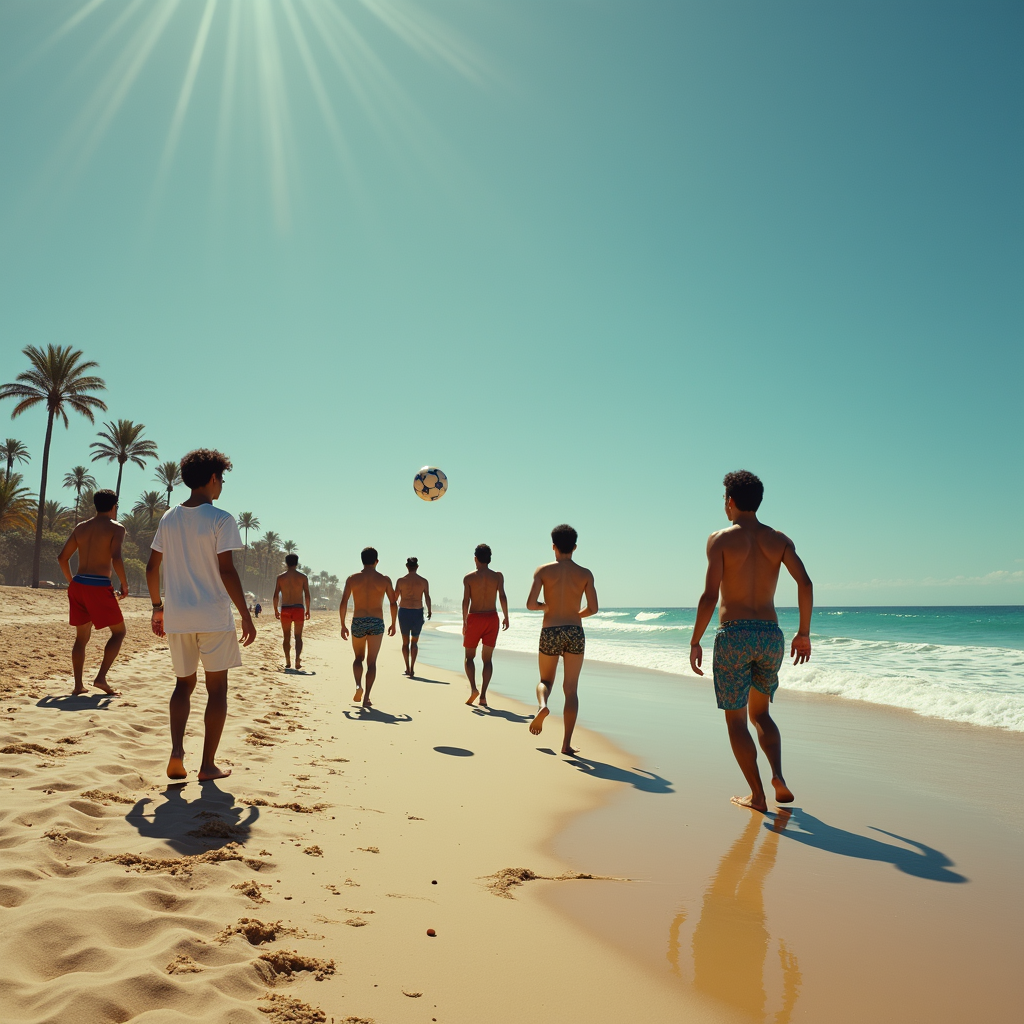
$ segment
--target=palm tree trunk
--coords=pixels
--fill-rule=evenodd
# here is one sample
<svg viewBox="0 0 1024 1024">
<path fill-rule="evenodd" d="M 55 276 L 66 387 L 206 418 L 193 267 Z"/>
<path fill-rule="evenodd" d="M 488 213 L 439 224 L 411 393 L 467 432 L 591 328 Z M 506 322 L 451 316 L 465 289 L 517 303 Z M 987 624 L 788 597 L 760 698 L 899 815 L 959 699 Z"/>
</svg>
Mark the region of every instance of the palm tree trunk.
<svg viewBox="0 0 1024 1024">
<path fill-rule="evenodd" d="M 38 589 L 39 583 L 43 526 L 43 517 L 49 456 L 52 434 L 54 410 L 48 408 L 48 416 L 42 463 L 41 477 L 32 568 L 32 588 Z"/>
<path fill-rule="evenodd" d="M 171 496 L 172 492 L 172 488 L 169 486 L 167 490 L 167 505 L 168 511 L 170 508 Z"/>
<path fill-rule="evenodd" d="M 119 497 L 124 463 L 119 459 L 118 464 L 119 467 L 115 492 L 119 502 Z"/>
</svg>

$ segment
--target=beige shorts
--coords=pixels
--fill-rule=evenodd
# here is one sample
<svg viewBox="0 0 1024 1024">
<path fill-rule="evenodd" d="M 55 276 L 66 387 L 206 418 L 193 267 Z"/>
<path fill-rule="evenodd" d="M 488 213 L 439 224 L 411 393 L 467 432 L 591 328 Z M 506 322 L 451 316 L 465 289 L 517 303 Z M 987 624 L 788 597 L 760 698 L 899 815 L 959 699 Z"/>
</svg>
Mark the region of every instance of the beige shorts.
<svg viewBox="0 0 1024 1024">
<path fill-rule="evenodd" d="M 219 632 L 183 633 L 168 633 L 167 637 L 174 673 L 177 678 L 186 678 L 195 674 L 201 661 L 205 672 L 218 672 L 240 667 L 242 663 L 239 645 L 235 630 Z"/>
</svg>

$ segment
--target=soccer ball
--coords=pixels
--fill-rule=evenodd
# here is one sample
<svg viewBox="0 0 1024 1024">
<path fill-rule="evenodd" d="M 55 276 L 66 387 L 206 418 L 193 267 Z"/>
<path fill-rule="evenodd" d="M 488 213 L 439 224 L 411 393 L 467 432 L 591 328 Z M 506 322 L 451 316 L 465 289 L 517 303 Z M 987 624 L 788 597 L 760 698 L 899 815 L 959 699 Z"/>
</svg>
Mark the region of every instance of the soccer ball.
<svg viewBox="0 0 1024 1024">
<path fill-rule="evenodd" d="M 416 493 L 420 498 L 426 501 L 435 501 L 439 499 L 446 493 L 448 484 L 446 475 L 439 469 L 435 467 L 423 467 L 414 477 L 413 485 Z"/>
</svg>

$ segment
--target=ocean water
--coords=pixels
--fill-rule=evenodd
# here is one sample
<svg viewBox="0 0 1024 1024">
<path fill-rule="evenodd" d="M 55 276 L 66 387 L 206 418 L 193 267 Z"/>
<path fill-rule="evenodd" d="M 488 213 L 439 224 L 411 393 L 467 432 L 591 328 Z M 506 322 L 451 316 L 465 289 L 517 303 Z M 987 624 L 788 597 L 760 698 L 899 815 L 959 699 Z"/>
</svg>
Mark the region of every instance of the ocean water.
<svg viewBox="0 0 1024 1024">
<path fill-rule="evenodd" d="M 787 658 L 779 675 L 781 687 L 908 709 L 925 716 L 1024 732 L 1024 606 L 816 608 L 812 622 L 812 659 L 806 666 L 793 666 Z M 689 665 L 689 641 L 695 614 L 694 608 L 611 608 L 585 620 L 588 659 L 643 668 L 693 678 Z M 542 613 L 516 611 L 510 615 L 510 629 L 499 638 L 501 648 L 535 654 Z M 780 624 L 789 639 L 797 626 L 797 609 L 779 609 Z M 461 618 L 438 615 L 441 632 L 460 633 Z M 704 670 L 710 675 L 713 625 L 704 636 Z"/>
</svg>

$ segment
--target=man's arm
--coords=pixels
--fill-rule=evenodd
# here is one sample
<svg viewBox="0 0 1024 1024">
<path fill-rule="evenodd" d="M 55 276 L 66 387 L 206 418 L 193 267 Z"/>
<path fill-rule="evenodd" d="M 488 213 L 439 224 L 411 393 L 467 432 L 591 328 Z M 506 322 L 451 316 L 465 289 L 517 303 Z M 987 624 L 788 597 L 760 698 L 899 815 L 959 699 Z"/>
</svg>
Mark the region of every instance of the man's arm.
<svg viewBox="0 0 1024 1024">
<path fill-rule="evenodd" d="M 273 609 L 275 616 L 275 618 L 280 619 L 279 601 L 279 596 L 281 592 L 280 577 L 278 577 L 276 581 L 275 588 L 273 595 Z"/>
<path fill-rule="evenodd" d="M 58 562 L 63 573 L 68 583 L 72 582 L 73 576 L 70 570 L 70 559 L 74 553 L 78 549 L 77 532 L 77 527 L 71 534 L 58 556 Z"/>
<path fill-rule="evenodd" d="M 539 599 L 540 592 L 543 585 L 542 575 L 543 567 L 539 567 L 535 572 L 531 589 L 527 599 L 526 606 L 528 610 L 544 610 L 546 606 Z"/>
<path fill-rule="evenodd" d="M 704 675 L 701 669 L 702 659 L 702 650 L 700 642 L 713 614 L 719 598 L 720 588 L 724 573 L 724 554 L 717 535 L 713 534 L 708 540 L 707 549 L 708 565 L 704 591 L 699 599 L 695 623 L 690 645 L 690 665 L 695 674 Z"/>
<path fill-rule="evenodd" d="M 346 626 L 346 616 L 348 604 L 351 592 L 351 576 L 346 581 L 342 596 L 340 602 L 339 609 L 341 624 L 341 635 L 343 639 L 348 639 L 349 632 Z"/>
<path fill-rule="evenodd" d="M 122 556 L 122 549 L 123 541 L 126 531 L 121 526 L 115 533 L 110 549 L 112 566 L 121 583 L 121 599 L 128 597 L 129 588 Z"/>
<path fill-rule="evenodd" d="M 502 629 L 506 631 L 509 627 L 509 617 L 507 597 L 505 592 L 504 585 L 503 574 L 498 573 L 498 597 L 501 605 L 503 616 Z"/>
<path fill-rule="evenodd" d="M 588 572 L 589 579 L 585 589 L 586 604 L 586 608 L 580 612 L 580 617 L 583 618 L 593 615 L 598 612 L 599 607 L 593 575 Z"/>
<path fill-rule="evenodd" d="M 430 620 L 432 616 L 431 598 L 429 592 L 429 582 L 425 581 L 424 586 L 424 598 L 426 602 L 427 614 L 427 619 Z"/>
<path fill-rule="evenodd" d="M 385 577 L 386 583 L 385 593 L 390 603 L 391 623 L 388 629 L 388 636 L 393 637 L 396 632 L 396 622 L 398 605 L 397 602 L 397 597 L 391 583 L 390 578 Z"/>
<path fill-rule="evenodd" d="M 218 553 L 218 562 L 221 579 L 230 598 L 240 613 L 242 624 L 242 646 L 250 646 L 256 638 L 256 630 L 246 604 L 240 579 L 234 565 L 232 550 Z"/>
<path fill-rule="evenodd" d="M 311 615 L 311 600 L 308 582 L 308 577 L 303 577 L 303 596 L 305 604 L 305 617 L 308 621 Z"/>
<path fill-rule="evenodd" d="M 794 544 L 789 538 L 785 538 L 787 544 L 783 558 L 783 563 L 798 586 L 799 623 L 798 632 L 791 642 L 791 654 L 795 664 L 802 664 L 808 661 L 811 655 L 810 624 L 813 606 L 813 585 L 801 559 L 796 553 Z"/>
<path fill-rule="evenodd" d="M 162 552 L 155 550 L 151 550 L 146 569 L 146 576 L 147 586 L 153 607 L 151 626 L 154 633 L 160 637 L 166 636 L 163 626 L 164 614 L 162 600 L 160 594 L 160 567 L 162 560 Z"/>
<path fill-rule="evenodd" d="M 464 594 L 462 603 L 463 633 L 465 635 L 469 610 L 471 599 L 471 589 L 468 575 L 464 579 Z"/>
</svg>

